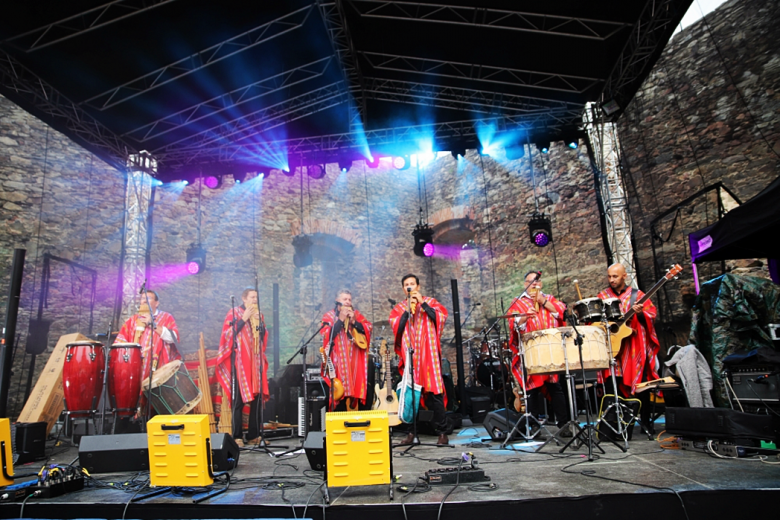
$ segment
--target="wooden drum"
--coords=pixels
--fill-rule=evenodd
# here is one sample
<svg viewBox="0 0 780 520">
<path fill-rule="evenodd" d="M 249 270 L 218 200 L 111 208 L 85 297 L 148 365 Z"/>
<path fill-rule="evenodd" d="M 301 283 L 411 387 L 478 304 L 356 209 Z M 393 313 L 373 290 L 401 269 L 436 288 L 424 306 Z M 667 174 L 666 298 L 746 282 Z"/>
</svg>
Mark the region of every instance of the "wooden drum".
<svg viewBox="0 0 780 520">
<path fill-rule="evenodd" d="M 574 330 L 570 327 L 546 329 L 523 334 L 522 339 L 525 349 L 525 364 L 529 375 L 546 374 L 565 372 L 567 358 L 570 371 L 578 370 L 583 367 L 588 370 L 609 368 L 610 359 L 608 350 L 606 334 L 603 328 L 595 326 L 578 326 L 577 330 L 584 336 L 582 348 L 582 364 L 580 364 L 579 350 L 574 340 Z M 570 334 L 565 339 L 565 345 L 562 341 L 565 334 Z"/>
<path fill-rule="evenodd" d="M 165 415 L 185 414 L 192 410 L 201 400 L 202 394 L 191 378 L 182 360 L 176 360 L 165 365 L 157 370 L 152 377 L 151 391 L 149 391 L 149 381 L 145 377 L 142 386 L 143 391 L 151 401 L 152 405 L 157 413 Z"/>
</svg>

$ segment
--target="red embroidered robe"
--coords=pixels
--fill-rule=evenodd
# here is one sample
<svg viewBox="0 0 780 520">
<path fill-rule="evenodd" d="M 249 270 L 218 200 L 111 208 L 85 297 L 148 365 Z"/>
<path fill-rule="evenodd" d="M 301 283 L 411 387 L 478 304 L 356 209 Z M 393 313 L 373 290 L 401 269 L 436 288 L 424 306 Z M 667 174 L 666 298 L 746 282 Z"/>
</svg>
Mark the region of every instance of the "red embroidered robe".
<svg viewBox="0 0 780 520">
<path fill-rule="evenodd" d="M 117 343 L 135 343 L 136 327 L 145 328 L 138 342 L 142 348 L 143 364 L 142 375 L 145 380 L 149 377 L 150 367 L 150 358 L 148 354 L 150 342 L 150 335 L 152 336 L 153 358 L 155 362 L 155 369 L 159 368 L 172 361 L 179 360 L 181 356 L 174 343 L 165 342 L 156 331 L 152 331 L 151 327 L 146 325 L 139 320 L 139 314 L 130 317 L 121 328 L 116 340 Z M 178 328 L 172 315 L 166 312 L 158 310 L 154 317 L 155 327 L 161 326 L 169 330 L 178 343 L 179 337 Z"/>
<path fill-rule="evenodd" d="M 261 331 L 263 334 L 260 343 L 259 353 L 254 353 L 254 339 L 257 332 L 248 321 L 242 326 L 237 338 L 236 365 L 236 377 L 241 397 L 245 404 L 250 403 L 260 392 L 260 368 L 262 355 L 263 377 L 263 401 L 267 401 L 269 397 L 268 382 L 268 362 L 266 356 L 266 349 L 268 333 L 264 323 L 264 316 L 260 314 Z M 233 326 L 231 322 L 234 318 L 240 321 L 245 310 L 243 306 L 229 310 L 224 320 L 217 359 L 217 378 L 227 399 L 223 400 L 223 405 L 230 400 L 231 392 L 231 350 L 233 346 Z"/>
<path fill-rule="evenodd" d="M 552 296 L 543 293 L 547 299 L 556 309 L 558 316 L 556 317 L 549 311 L 541 306 L 536 316 L 526 321 L 525 330 L 519 330 L 519 334 L 541 330 L 566 326 L 563 317 L 566 306 Z M 522 380 L 523 374 L 523 369 L 519 352 L 519 341 L 518 332 L 514 327 L 514 318 L 508 318 L 508 325 L 510 333 L 510 340 L 509 345 L 514 354 L 512 364 L 512 372 L 518 382 Z M 520 298 L 515 300 L 506 314 L 518 313 L 523 314 L 535 308 L 535 301 L 525 294 Z M 530 375 L 526 381 L 526 391 L 541 387 L 548 381 L 554 383 L 560 382 L 557 374 L 550 375 Z"/>
<path fill-rule="evenodd" d="M 397 304 L 392 310 L 389 318 L 395 338 L 394 348 L 399 357 L 399 371 L 403 374 L 408 362 L 407 355 L 411 337 L 414 350 L 414 383 L 421 385 L 422 391 L 434 394 L 444 394 L 446 407 L 446 395 L 441 370 L 441 350 L 440 339 L 448 313 L 445 307 L 433 298 L 424 297 L 423 301 L 435 311 L 435 321 L 424 311 L 422 303 L 416 306 L 414 315 L 406 321 L 402 334 L 398 333 L 401 319 L 406 311 L 406 301 Z"/>
<path fill-rule="evenodd" d="M 636 313 L 627 324 L 636 332 L 623 340 L 619 354 L 616 356 L 618 381 L 621 381 L 619 377 L 622 373 L 622 390 L 625 395 L 630 395 L 635 393 L 637 383 L 660 378 L 655 369 L 659 347 L 659 343 L 654 326 L 654 320 L 657 315 L 657 309 L 649 299 L 643 305 L 644 320 L 640 320 Z M 627 287 L 619 297 L 610 286 L 598 294 L 600 299 L 619 298 L 621 311 L 624 315 L 628 312 L 632 289 Z M 636 300 L 641 299 L 644 295 L 643 291 L 638 291 Z"/>
<path fill-rule="evenodd" d="M 344 397 L 349 397 L 360 399 L 361 403 L 365 404 L 367 391 L 368 359 L 367 350 L 361 349 L 350 339 L 342 325 L 334 340 L 334 345 L 330 355 L 335 371 L 336 377 L 341 381 L 344 388 Z M 333 325 L 338 321 L 337 313 L 332 309 L 322 317 L 322 321 L 328 324 L 321 331 L 324 349 L 328 349 Z M 354 320 L 362 325 L 366 337 L 366 341 L 370 343 L 372 325 L 359 311 L 355 310 Z M 327 384 L 331 385 L 324 362 L 321 368 L 321 373 Z M 354 325 L 350 324 L 350 333 L 354 334 Z M 338 404 L 338 400 L 334 405 Z"/>
</svg>

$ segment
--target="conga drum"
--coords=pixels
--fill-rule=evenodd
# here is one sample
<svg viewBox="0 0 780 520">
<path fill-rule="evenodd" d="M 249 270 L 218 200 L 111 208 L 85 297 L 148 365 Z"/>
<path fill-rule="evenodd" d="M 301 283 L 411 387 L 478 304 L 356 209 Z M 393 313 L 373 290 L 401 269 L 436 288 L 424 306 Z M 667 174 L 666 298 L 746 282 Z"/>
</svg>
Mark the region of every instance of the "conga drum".
<svg viewBox="0 0 780 520">
<path fill-rule="evenodd" d="M 615 322 L 621 321 L 623 319 L 623 315 L 620 304 L 621 303 L 619 298 L 609 298 L 604 300 L 604 307 L 606 316 L 608 321 Z"/>
<path fill-rule="evenodd" d="M 157 413 L 166 415 L 185 414 L 192 410 L 201 400 L 202 394 L 190 376 L 182 360 L 175 360 L 158 369 L 152 377 L 151 388 L 149 392 L 149 380 L 145 377 L 141 387 Z"/>
<path fill-rule="evenodd" d="M 103 344 L 87 340 L 67 344 L 62 377 L 65 406 L 71 417 L 88 417 L 96 410 L 102 388 L 105 362 Z"/>
<path fill-rule="evenodd" d="M 603 321 L 602 320 L 604 309 L 604 301 L 599 298 L 587 298 L 576 302 L 573 304 L 573 311 L 577 319 L 578 324 L 590 324 Z"/>
<path fill-rule="evenodd" d="M 119 417 L 129 417 L 135 415 L 141 390 L 142 366 L 141 345 L 134 343 L 116 343 L 109 348 L 108 373 L 108 392 L 110 405 Z"/>
</svg>

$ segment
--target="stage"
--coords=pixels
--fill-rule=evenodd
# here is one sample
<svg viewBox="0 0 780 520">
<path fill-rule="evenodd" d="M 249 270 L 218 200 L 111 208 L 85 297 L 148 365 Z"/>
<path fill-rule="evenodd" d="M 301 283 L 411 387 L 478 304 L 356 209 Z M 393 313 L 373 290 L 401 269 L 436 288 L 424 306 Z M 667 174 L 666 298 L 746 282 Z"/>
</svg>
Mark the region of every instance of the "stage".
<svg viewBox="0 0 780 520">
<path fill-rule="evenodd" d="M 242 449 L 238 467 L 233 471 L 228 492 L 194 505 L 191 490 L 173 492 L 131 503 L 125 512 L 127 502 L 150 491 L 141 487 L 149 474 L 94 474 L 83 490 L 52 499 L 29 499 L 24 507 L 24 518 L 327 518 L 405 518 L 436 518 L 443 499 L 442 518 L 486 518 L 490 516 L 543 515 L 555 518 L 613 518 L 629 514 L 634 518 L 675 519 L 722 518 L 731 513 L 743 518 L 770 512 L 780 499 L 780 465 L 777 456 L 769 456 L 764 463 L 754 458 L 722 459 L 703 453 L 662 448 L 660 443 L 636 431 L 626 454 L 607 441 L 601 444 L 606 454 L 595 451 L 594 461 L 587 461 L 587 446 L 561 454 L 553 442 L 537 453 L 528 453 L 522 445 L 514 444 L 514 449 L 500 449 L 500 442 L 492 441 L 482 426 L 461 428 L 450 436 L 451 447 L 416 446 L 404 455 L 402 446 L 394 449 L 395 497 L 389 500 L 388 485 L 329 489 L 330 505 L 323 504 L 322 473 L 312 471 L 304 453 L 273 457 L 249 447 Z M 457 458 L 470 451 L 491 481 L 480 484 L 418 486 L 416 492 L 409 492 L 427 470 L 445 467 L 439 461 L 457 468 Z M 46 449 L 53 454 L 48 463 L 78 464 L 78 449 L 63 445 Z M 1 517 L 20 517 L 20 502 L 0 504 Z M 295 447 L 300 439 L 274 439 L 270 448 L 281 451 L 281 446 Z M 41 462 L 15 468 L 18 474 L 40 469 Z M 422 442 L 435 442 L 435 438 L 422 435 Z"/>
</svg>

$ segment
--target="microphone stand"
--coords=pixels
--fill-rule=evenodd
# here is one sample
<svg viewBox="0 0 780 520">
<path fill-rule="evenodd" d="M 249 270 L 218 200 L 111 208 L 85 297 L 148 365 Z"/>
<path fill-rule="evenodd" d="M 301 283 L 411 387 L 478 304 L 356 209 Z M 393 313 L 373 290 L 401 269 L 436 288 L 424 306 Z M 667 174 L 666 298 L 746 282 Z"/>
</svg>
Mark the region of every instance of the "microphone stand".
<svg viewBox="0 0 780 520">
<path fill-rule="evenodd" d="M 151 419 L 151 408 L 152 386 L 153 374 L 156 369 L 154 350 L 155 319 L 154 313 L 151 309 L 150 301 L 148 295 L 148 293 L 145 288 L 146 280 L 142 287 L 142 291 L 145 297 L 147 305 L 150 311 L 151 323 L 150 322 L 151 329 L 148 342 L 149 344 L 150 367 L 148 379 L 148 389 L 147 404 L 145 417 L 146 423 Z"/>
<path fill-rule="evenodd" d="M 231 306 L 233 317 L 230 323 L 232 331 L 231 352 L 230 356 L 231 362 L 231 379 L 230 414 L 232 427 L 231 436 L 235 430 L 235 424 L 233 424 L 235 418 L 236 398 L 237 395 L 236 384 L 237 379 L 236 374 L 236 353 L 238 348 L 237 339 L 237 320 L 235 302 L 235 298 L 231 294 Z M 243 416 L 240 419 L 241 422 L 239 431 L 243 432 Z"/>
<path fill-rule="evenodd" d="M 411 306 L 411 289 L 407 289 L 408 296 L 407 299 L 407 311 L 409 315 L 406 325 L 407 330 L 409 333 L 408 337 L 407 360 L 411 378 L 413 402 L 412 401 L 413 420 L 412 424 L 413 428 L 413 438 L 412 443 L 403 451 L 403 455 L 407 453 L 416 446 L 454 447 L 454 445 L 441 445 L 433 443 L 420 443 L 418 436 L 418 403 L 419 399 L 414 398 L 414 388 L 415 384 L 414 371 L 414 354 L 415 350 L 414 345 L 415 332 L 412 322 L 413 316 Z M 421 310 L 423 302 L 419 302 L 417 310 Z"/>
<path fill-rule="evenodd" d="M 307 381 L 306 374 L 307 361 L 306 363 L 307 353 L 307 348 L 310 342 L 317 336 L 327 323 L 325 322 L 321 322 L 319 329 L 310 337 L 306 340 L 297 352 L 288 360 L 286 364 L 291 364 L 292 362 L 299 354 L 302 355 L 302 366 L 301 379 L 303 391 L 304 412 L 304 421 L 308 421 L 308 396 L 306 390 L 306 385 Z M 305 441 L 305 435 L 301 440 L 300 445 L 279 453 L 274 453 L 273 456 L 280 457 L 297 451 L 303 448 L 303 445 Z M 306 432 L 308 435 L 308 428 Z"/>
<path fill-rule="evenodd" d="M 260 441 L 256 447 L 268 454 L 272 453 L 265 438 L 264 428 L 265 384 L 265 351 L 264 338 L 266 330 L 262 314 L 259 315 L 258 324 L 255 328 L 254 333 L 258 339 L 260 347 L 259 357 L 260 363 L 260 386 L 257 406 L 259 409 L 255 419 L 259 418 L 259 435 Z M 255 291 L 258 301 L 258 314 L 259 312 L 259 292 L 257 275 L 255 273 Z M 279 446 L 283 449 L 287 446 Z M 245 324 L 251 326 L 251 319 L 249 324 Z"/>
</svg>

